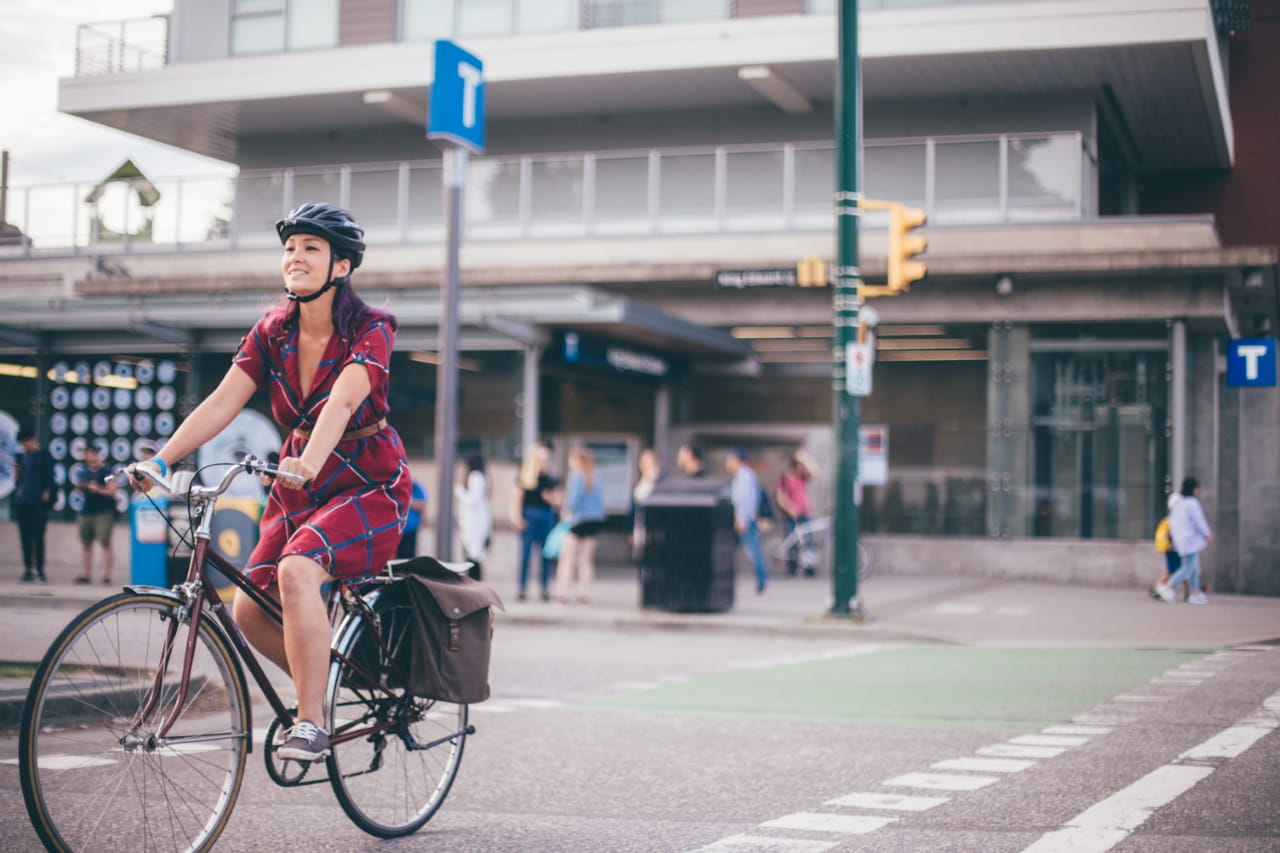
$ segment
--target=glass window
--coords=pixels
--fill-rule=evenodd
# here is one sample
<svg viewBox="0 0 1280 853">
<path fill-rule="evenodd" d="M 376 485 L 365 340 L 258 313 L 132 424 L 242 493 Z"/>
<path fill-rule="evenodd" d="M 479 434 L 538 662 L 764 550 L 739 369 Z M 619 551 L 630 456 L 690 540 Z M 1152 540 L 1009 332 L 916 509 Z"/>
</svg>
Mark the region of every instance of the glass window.
<svg viewBox="0 0 1280 853">
<path fill-rule="evenodd" d="M 682 219 L 711 217 L 714 213 L 715 162 L 713 154 L 690 154 L 686 155 L 664 155 L 660 161 L 660 217 L 666 226 L 671 226 L 671 219 Z"/>
<path fill-rule="evenodd" d="M 938 222 L 992 221 L 1000 216 L 999 139 L 976 141 L 938 142 L 935 149 L 936 182 L 935 187 L 935 207 Z"/>
<path fill-rule="evenodd" d="M 484 160 L 469 160 L 465 190 L 465 212 L 468 224 L 476 226 L 512 226 L 519 222 L 521 171 L 521 163 L 517 160 Z"/>
<path fill-rule="evenodd" d="M 806 0 L 806 10 L 808 14 L 835 14 L 837 10 L 837 0 Z M 865 1 L 862 5 L 868 5 Z"/>
<path fill-rule="evenodd" d="M 455 28 L 454 0 L 402 0 L 401 38 L 405 41 L 431 41 L 452 36 Z"/>
<path fill-rule="evenodd" d="M 349 209 L 368 234 L 379 230 L 392 232 L 398 240 L 398 224 L 399 170 L 394 165 L 383 168 L 354 170 L 350 172 L 349 195 Z"/>
<path fill-rule="evenodd" d="M 648 157 L 642 155 L 630 157 L 600 157 L 595 162 L 595 190 L 594 209 L 598 226 L 606 226 L 610 222 L 632 223 L 648 220 Z"/>
<path fill-rule="evenodd" d="M 833 214 L 833 199 L 835 183 L 834 150 L 829 148 L 816 149 L 800 149 L 795 152 L 795 208 L 798 219 L 818 217 L 822 223 L 829 223 Z"/>
<path fill-rule="evenodd" d="M 686 21 L 727 19 L 730 15 L 730 3 L 726 0 L 661 0 L 661 21 L 665 23 L 672 23 Z"/>
<path fill-rule="evenodd" d="M 926 145 L 918 143 L 913 144 L 869 145 L 864 149 L 864 181 L 867 197 L 877 199 L 888 199 L 912 206 L 923 206 L 926 198 Z"/>
<path fill-rule="evenodd" d="M 539 222 L 581 222 L 583 213 L 583 191 L 584 157 L 569 157 L 534 160 L 531 165 L 532 195 L 530 209 L 531 222 L 536 226 Z"/>
<path fill-rule="evenodd" d="M 525 33 L 561 31 L 575 29 L 577 8 L 575 0 L 516 0 L 516 27 L 519 32 Z"/>
<path fill-rule="evenodd" d="M 337 45 L 338 25 L 338 0 L 290 0 L 288 16 L 287 50 L 302 50 L 330 48 Z"/>
<path fill-rule="evenodd" d="M 242 14 L 264 12 L 283 12 L 284 6 L 284 0 L 235 0 L 234 5 L 234 14 Z"/>
<path fill-rule="evenodd" d="M 326 203 L 335 204 L 339 202 L 341 178 L 339 169 L 325 169 L 311 172 L 296 172 L 294 177 L 292 206 L 296 206 L 305 203 Z"/>
<path fill-rule="evenodd" d="M 471 36 L 476 37 L 508 34 L 513 31 L 512 8 L 512 0 L 467 0 L 458 5 L 457 31 L 460 36 Z"/>
<path fill-rule="evenodd" d="M 1078 138 L 1074 135 L 1061 134 L 1044 137 L 1014 137 L 1008 141 L 1008 200 L 1012 216 L 1021 219 L 1031 216 L 1073 217 L 1076 213 L 1081 190 L 1080 183 L 1081 155 Z"/>
<path fill-rule="evenodd" d="M 281 52 L 284 42 L 284 15 L 268 15 L 262 16 L 238 17 L 231 22 L 231 54 L 242 55 Z"/>
<path fill-rule="evenodd" d="M 726 218 L 731 224 L 780 225 L 783 215 L 783 178 L 784 156 L 782 151 L 729 153 L 726 159 Z"/>
</svg>

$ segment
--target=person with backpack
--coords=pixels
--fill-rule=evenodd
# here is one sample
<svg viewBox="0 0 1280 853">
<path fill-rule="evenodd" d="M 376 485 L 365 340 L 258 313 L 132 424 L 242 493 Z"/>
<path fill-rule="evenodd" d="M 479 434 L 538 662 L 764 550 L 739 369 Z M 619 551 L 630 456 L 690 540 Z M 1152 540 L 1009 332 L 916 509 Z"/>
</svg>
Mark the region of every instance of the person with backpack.
<svg viewBox="0 0 1280 853">
<path fill-rule="evenodd" d="M 1154 540 L 1156 550 L 1163 555 L 1165 563 L 1165 571 L 1148 592 L 1152 597 L 1158 599 L 1162 598 L 1158 590 L 1162 585 L 1166 585 L 1171 576 L 1178 570 L 1181 560 L 1174 545 L 1169 530 L 1169 516 L 1167 515 L 1160 520 L 1155 531 Z M 1170 513 L 1181 497 L 1180 493 L 1174 492 L 1168 497 L 1167 508 Z"/>
</svg>

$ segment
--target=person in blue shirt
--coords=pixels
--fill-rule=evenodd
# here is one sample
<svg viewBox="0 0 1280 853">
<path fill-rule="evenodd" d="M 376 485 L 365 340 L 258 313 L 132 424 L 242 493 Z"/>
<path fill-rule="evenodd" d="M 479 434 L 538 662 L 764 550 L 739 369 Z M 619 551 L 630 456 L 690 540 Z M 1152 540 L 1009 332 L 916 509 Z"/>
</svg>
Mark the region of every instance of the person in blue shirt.
<svg viewBox="0 0 1280 853">
<path fill-rule="evenodd" d="M 427 493 L 425 489 L 417 480 L 413 480 L 411 497 L 404 529 L 396 554 L 396 559 L 407 559 L 417 556 L 417 540 L 422 518 L 427 512 Z"/>
<path fill-rule="evenodd" d="M 55 487 L 52 457 L 40 445 L 35 433 L 25 428 L 18 437 L 23 451 L 17 455 L 17 483 L 12 499 L 13 510 L 19 529 L 24 571 L 21 582 L 47 582 L 45 574 L 45 538 L 50 506 Z"/>
<path fill-rule="evenodd" d="M 758 515 L 761 502 L 761 492 L 757 475 L 746 463 L 746 452 L 736 448 L 730 451 L 725 461 L 725 469 L 731 475 L 730 496 L 734 512 L 734 525 L 740 542 L 746 549 L 753 563 L 757 580 L 757 593 L 762 594 L 768 585 L 768 576 L 760 541 Z"/>
<path fill-rule="evenodd" d="M 562 540 L 557 568 L 556 597 L 561 604 L 567 602 L 576 569 L 577 581 L 577 600 L 584 604 L 590 602 L 590 589 L 594 576 L 594 559 L 598 535 L 605 519 L 603 491 L 596 475 L 593 454 L 586 447 L 576 447 L 569 454 L 569 469 L 561 518 L 570 524 L 569 530 Z"/>
</svg>

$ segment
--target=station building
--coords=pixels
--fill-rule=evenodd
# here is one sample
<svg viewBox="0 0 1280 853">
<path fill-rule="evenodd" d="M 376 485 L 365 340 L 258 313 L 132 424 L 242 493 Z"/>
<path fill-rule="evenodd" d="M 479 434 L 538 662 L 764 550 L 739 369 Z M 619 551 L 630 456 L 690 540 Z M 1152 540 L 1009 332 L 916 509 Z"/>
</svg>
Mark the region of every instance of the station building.
<svg viewBox="0 0 1280 853">
<path fill-rule="evenodd" d="M 638 449 L 654 445 L 669 467 L 679 443 L 750 450 L 768 479 L 796 446 L 832 458 L 832 296 L 829 287 L 749 286 L 722 271 L 784 268 L 833 253 L 836 0 L 176 0 L 167 17 L 82 26 L 76 74 L 60 82 L 61 111 L 234 164 L 230 179 L 145 176 L 127 168 L 96 185 L 10 187 L 6 205 L 9 235 L 0 247 L 0 390 L 10 412 L 36 420 L 48 439 L 85 439 L 50 399 L 106 364 L 174 364 L 174 414 L 190 409 L 224 372 L 233 346 L 279 292 L 277 218 L 302 201 L 331 201 L 352 210 L 371 245 L 355 281 L 365 299 L 393 310 L 401 324 L 393 377 L 393 419 L 418 463 L 431 457 L 444 222 L 441 150 L 423 138 L 435 38 L 452 38 L 485 61 L 488 151 L 467 166 L 461 300 L 460 450 L 509 464 L 532 439 L 591 443 L 605 466 L 611 510 L 624 513 Z M 1195 475 L 1216 536 L 1204 563 L 1214 590 L 1280 595 L 1280 396 L 1274 387 L 1230 387 L 1225 376 L 1233 339 L 1273 340 L 1277 323 L 1280 150 L 1274 81 L 1280 78 L 1280 3 L 1197 0 L 866 0 L 860 15 L 864 194 L 927 210 L 928 277 L 902 296 L 875 300 L 877 364 L 861 418 L 886 438 L 887 466 L 862 488 L 861 521 L 887 571 L 949 571 L 1140 585 L 1159 571 L 1150 538 L 1171 489 Z M 872 283 L 884 274 L 886 223 L 868 212 L 861 220 L 861 272 Z M 102 412 L 130 415 L 128 439 L 140 437 L 136 399 Z M 834 485 L 824 469 L 815 490 L 821 512 Z"/>
</svg>

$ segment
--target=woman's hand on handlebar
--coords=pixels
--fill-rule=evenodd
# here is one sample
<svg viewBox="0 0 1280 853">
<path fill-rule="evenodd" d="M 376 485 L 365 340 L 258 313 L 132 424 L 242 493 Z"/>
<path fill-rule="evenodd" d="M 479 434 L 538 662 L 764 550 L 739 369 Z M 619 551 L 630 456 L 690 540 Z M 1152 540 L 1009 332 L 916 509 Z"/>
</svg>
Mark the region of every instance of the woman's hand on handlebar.
<svg viewBox="0 0 1280 853">
<path fill-rule="evenodd" d="M 134 490 L 143 493 L 150 491 L 155 484 L 152 478 L 144 472 L 150 471 L 163 476 L 163 472 L 159 464 L 155 463 L 153 459 L 148 459 L 135 462 L 126 468 L 130 475 L 128 479 Z"/>
<path fill-rule="evenodd" d="M 289 489 L 299 489 L 310 483 L 317 473 L 312 467 L 297 457 L 288 457 L 280 460 L 277 466 L 278 474 L 287 476 L 278 476 L 277 481 L 280 486 Z"/>
</svg>

